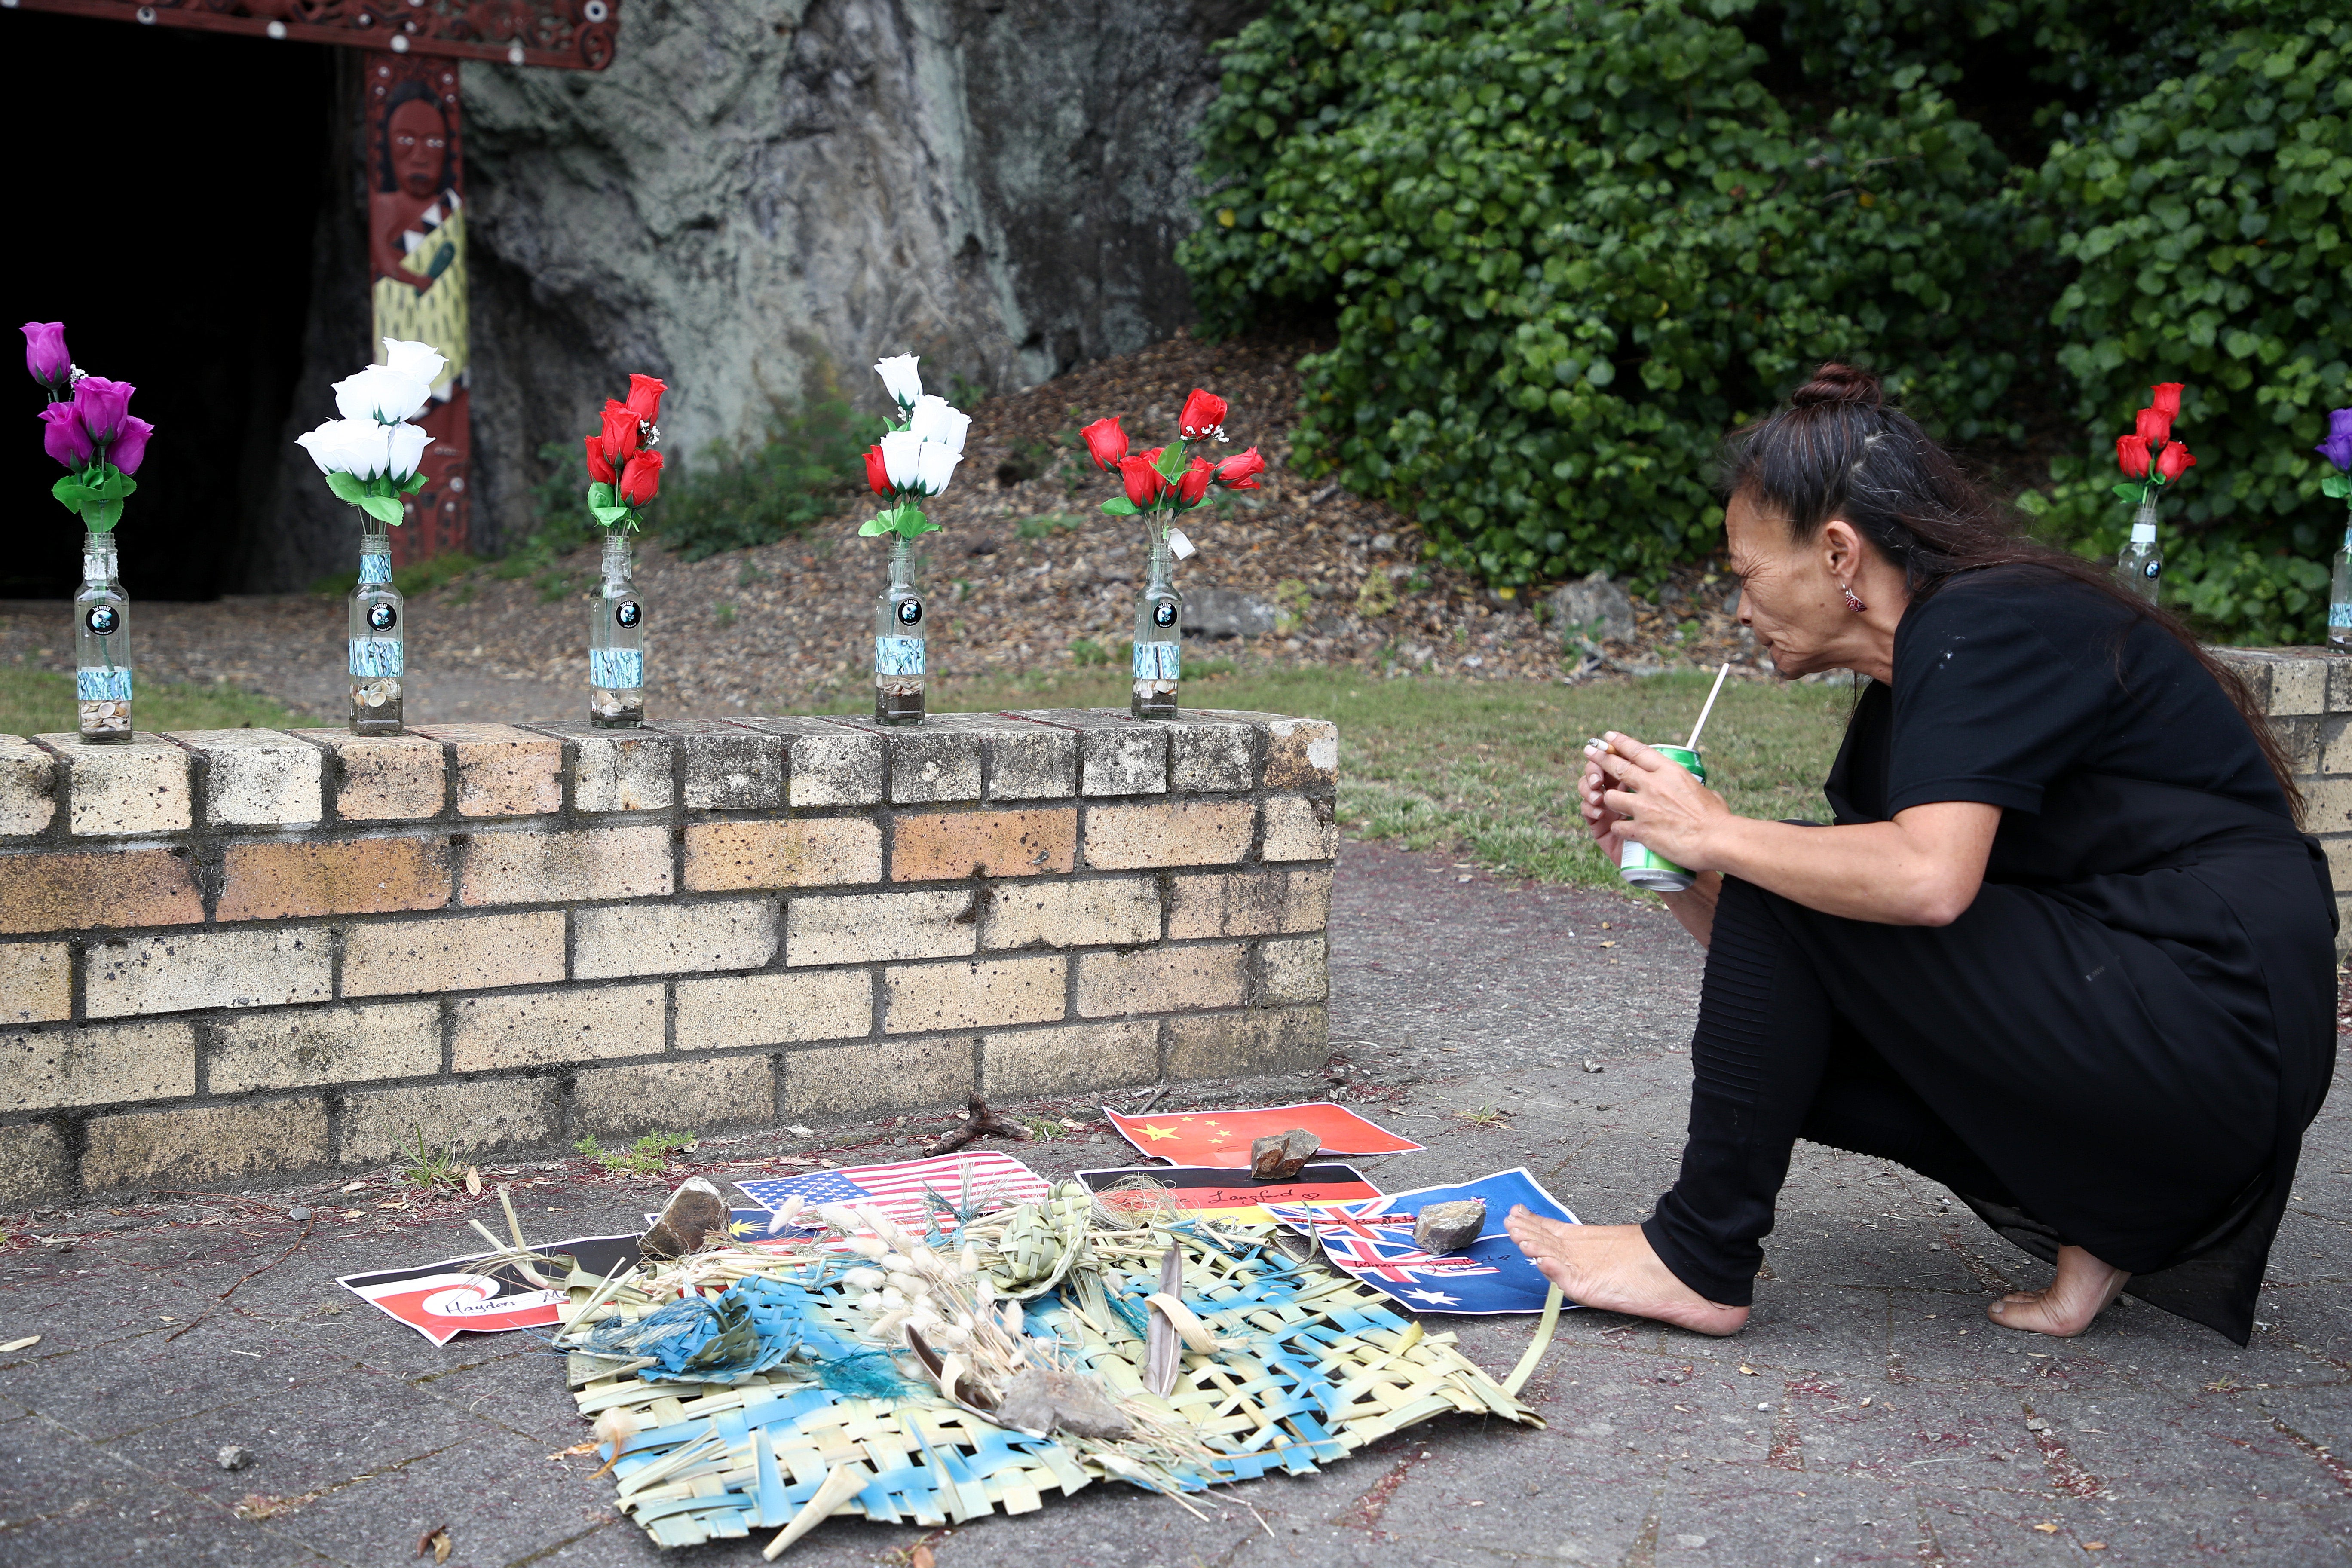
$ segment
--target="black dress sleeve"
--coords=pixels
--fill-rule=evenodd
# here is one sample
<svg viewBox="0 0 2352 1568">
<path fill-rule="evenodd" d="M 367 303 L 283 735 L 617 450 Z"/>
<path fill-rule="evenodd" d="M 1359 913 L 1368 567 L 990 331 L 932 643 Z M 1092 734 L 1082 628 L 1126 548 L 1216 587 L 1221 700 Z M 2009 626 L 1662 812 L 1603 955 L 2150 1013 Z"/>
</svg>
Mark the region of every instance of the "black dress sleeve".
<svg viewBox="0 0 2352 1568">
<path fill-rule="evenodd" d="M 2095 595 L 2021 574 L 2002 573 L 1951 584 L 1906 613 L 1897 633 L 1887 770 L 1887 814 L 1938 802 L 1978 802 L 2028 814 L 2041 811 L 2046 787 L 2078 763 L 2098 738 L 2121 693 L 2116 672 L 2116 617 Z"/>
</svg>

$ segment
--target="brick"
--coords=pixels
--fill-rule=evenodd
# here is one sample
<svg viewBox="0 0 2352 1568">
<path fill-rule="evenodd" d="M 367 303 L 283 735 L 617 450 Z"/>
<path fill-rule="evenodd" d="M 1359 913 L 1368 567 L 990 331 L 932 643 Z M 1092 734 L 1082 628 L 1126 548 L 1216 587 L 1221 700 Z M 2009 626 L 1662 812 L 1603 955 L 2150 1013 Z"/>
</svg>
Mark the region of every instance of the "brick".
<svg viewBox="0 0 2352 1568">
<path fill-rule="evenodd" d="M 1288 717 L 1277 714 L 1206 710 L 1194 717 L 1210 717 L 1264 725 L 1266 732 L 1266 750 L 1261 783 L 1269 789 L 1304 789 L 1317 794 L 1336 788 L 1339 751 L 1338 727 L 1328 721 Z"/>
<path fill-rule="evenodd" d="M 1234 944 L 1163 948 L 1134 952 L 1088 952 L 1077 958 L 1076 1009 L 1079 1016 L 1093 1019 L 1242 1005 L 1248 1000 L 1247 952 L 1242 945 Z"/>
<path fill-rule="evenodd" d="M 885 765 L 883 743 L 878 733 L 812 718 L 762 718 L 732 721 L 751 730 L 781 737 L 786 754 L 786 803 L 795 808 L 880 804 L 884 798 Z"/>
<path fill-rule="evenodd" d="M 1058 956 L 960 962 L 893 967 L 885 973 L 884 1028 L 887 1034 L 940 1031 L 1057 1020 L 1066 1016 L 1066 958 Z"/>
<path fill-rule="evenodd" d="M 520 902 L 561 902 L 667 896 L 673 891 L 669 831 L 659 825 L 593 828 L 530 829 L 473 834 L 467 841 L 459 882 L 459 903 L 469 906 Z"/>
<path fill-rule="evenodd" d="M 445 743 L 455 779 L 457 810 L 460 816 L 474 817 L 538 815 L 557 812 L 562 805 L 562 742 L 510 725 L 466 723 L 415 727 L 415 735 Z"/>
<path fill-rule="evenodd" d="M 673 739 L 659 731 L 644 729 L 604 729 L 583 722 L 530 725 L 531 731 L 556 736 L 570 744 L 573 754 L 573 809 L 587 814 L 663 809 L 674 804 Z"/>
<path fill-rule="evenodd" d="M 205 759 L 205 819 L 213 826 L 307 826 L 320 822 L 323 812 L 322 783 L 324 754 L 318 749 L 280 731 L 262 728 L 179 732 L 171 737 Z"/>
<path fill-rule="evenodd" d="M 770 1122 L 774 1115 L 774 1065 L 767 1056 L 745 1055 L 684 1062 L 667 1062 L 583 1070 L 575 1077 L 570 1131 L 573 1133 L 634 1135 L 655 1131 L 698 1132 L 719 1126 Z"/>
<path fill-rule="evenodd" d="M 0 945 L 0 1026 L 62 1020 L 71 1016 L 71 949 L 64 942 L 20 942 Z"/>
<path fill-rule="evenodd" d="M 1070 871 L 1075 864 L 1077 815 L 1074 808 L 1018 811 L 973 811 L 936 815 L 898 816 L 893 824 L 890 861 L 893 882 L 974 878 L 1014 878 Z"/>
<path fill-rule="evenodd" d="M 289 730 L 295 739 L 317 745 L 333 753 L 336 759 L 331 788 L 338 817 L 350 822 L 416 820 L 440 816 L 446 802 L 446 756 L 440 744 L 419 736 L 362 737 L 331 730 Z"/>
<path fill-rule="evenodd" d="M 2320 760 L 2304 771 L 2323 773 L 2352 773 L 2352 718 L 2332 714 L 2323 721 L 2321 730 L 2322 741 Z M 2308 788 L 2310 780 L 2300 781 Z M 2347 665 L 2352 665 L 2352 659 L 2347 659 Z"/>
<path fill-rule="evenodd" d="M 1321 1066 L 1329 1057 L 1327 1010 L 1320 1005 L 1180 1016 L 1168 1020 L 1168 1077 L 1172 1080 L 1250 1077 L 1294 1072 Z"/>
<path fill-rule="evenodd" d="M 222 1019 L 212 1026 L 205 1083 L 209 1095 L 236 1094 L 251 1090 L 325 1086 L 437 1074 L 442 1060 L 439 1002 L 422 1001 L 278 1010 Z"/>
<path fill-rule="evenodd" d="M 1258 989 L 1255 1000 L 1262 1005 L 1297 1005 L 1323 1002 L 1328 997 L 1328 938 L 1319 936 L 1265 942 L 1259 949 Z"/>
<path fill-rule="evenodd" d="M 2326 748 L 2323 742 L 2324 726 L 2342 724 L 2343 721 L 2315 714 L 2292 718 L 2272 718 L 2265 721 L 2286 756 L 2290 771 L 2299 776 L 2320 772 Z"/>
<path fill-rule="evenodd" d="M 1191 802 L 1086 808 L 1086 863 L 1098 869 L 1121 869 L 1239 862 L 1254 837 L 1255 809 L 1249 802 Z"/>
<path fill-rule="evenodd" d="M 178 1187 L 311 1169 L 329 1163 L 329 1130 L 326 1105 L 321 1097 L 306 1096 L 293 1099 L 95 1117 L 89 1122 L 81 1171 L 83 1187 L 92 1194 L 162 1185 Z"/>
<path fill-rule="evenodd" d="M 1154 721 L 1139 721 L 1113 710 L 1055 709 L 1040 710 L 1032 717 L 1075 731 L 1079 748 L 1080 795 L 1097 797 L 1166 793 L 1169 786 L 1169 734 L 1165 726 Z"/>
<path fill-rule="evenodd" d="M 2299 658 L 2283 651 L 2271 655 L 2272 675 L 2267 711 L 2273 716 L 2315 715 L 2327 710 L 2327 675 L 2335 658 L 2321 652 Z"/>
<path fill-rule="evenodd" d="M 186 831 L 193 824 L 189 753 L 155 734 L 139 733 L 130 742 L 84 745 L 76 734 L 56 733 L 35 737 L 66 762 L 68 829 L 76 837 L 121 836 Z"/>
<path fill-rule="evenodd" d="M 1160 894 L 1156 881 L 1139 877 L 991 887 L 982 924 L 982 946 L 986 949 L 1129 945 L 1157 942 L 1161 925 Z"/>
<path fill-rule="evenodd" d="M 2339 657 L 2331 659 L 2328 669 L 2326 711 L 2330 714 L 2352 713 L 2352 661 Z"/>
<path fill-rule="evenodd" d="M 981 797 L 984 743 L 980 734 L 968 730 L 929 726 L 900 728 L 877 726 L 864 721 L 832 721 L 879 737 L 887 757 L 888 800 L 894 804 L 924 804 L 976 801 Z"/>
<path fill-rule="evenodd" d="M 2352 834 L 2337 834 L 2325 837 L 2320 839 L 2326 853 L 2332 883 L 2336 889 L 2352 893 Z"/>
<path fill-rule="evenodd" d="M 963 1103 L 976 1088 L 976 1037 L 967 1034 L 809 1047 L 788 1053 L 783 1059 L 783 1112 L 787 1117 L 846 1118 Z"/>
<path fill-rule="evenodd" d="M 495 1079 L 357 1092 L 344 1098 L 339 1153 L 345 1166 L 393 1163 L 414 1156 L 420 1133 L 428 1151 L 447 1148 L 463 1156 L 549 1145 L 560 1136 L 561 1083 L 555 1077 Z"/>
<path fill-rule="evenodd" d="M 352 925 L 344 931 L 341 994 L 344 997 L 430 994 L 556 983 L 565 980 L 566 917 L 561 910 L 522 913 L 394 921 Z"/>
<path fill-rule="evenodd" d="M 646 728 L 674 738 L 678 752 L 678 770 L 683 805 L 692 810 L 776 809 L 784 800 L 784 745 L 781 737 L 754 731 L 722 721 L 682 720 L 656 721 Z"/>
<path fill-rule="evenodd" d="M 0 856 L 0 935 L 110 927 L 183 925 L 202 921 L 205 910 L 184 849 L 125 849 L 56 854 L 33 852 Z"/>
<path fill-rule="evenodd" d="M 1266 797 L 1262 805 L 1264 830 L 1259 856 L 1263 861 L 1329 860 L 1337 856 L 1339 839 L 1332 796 L 1278 795 Z"/>
<path fill-rule="evenodd" d="M 986 797 L 991 801 L 1063 799 L 1076 794 L 1077 741 L 1073 731 L 1013 714 L 939 714 L 927 720 L 925 727 L 977 733 L 984 742 L 987 763 Z"/>
<path fill-rule="evenodd" d="M 19 1210 L 33 1207 L 37 1203 L 69 1195 L 75 1184 L 75 1165 L 65 1131 L 42 1121 L 0 1127 L 0 1210 Z"/>
<path fill-rule="evenodd" d="M 654 984 L 461 998 L 452 1006 L 451 1068 L 457 1073 L 661 1053 L 665 1046 L 664 985 Z"/>
<path fill-rule="evenodd" d="M 874 981 L 870 971 L 861 968 L 681 980 L 675 984 L 675 1047 L 680 1052 L 859 1038 L 872 1033 Z"/>
<path fill-rule="evenodd" d="M 1331 875 L 1328 868 L 1251 871 L 1171 878 L 1168 934 L 1171 940 L 1297 933 L 1322 931 L 1328 923 Z"/>
<path fill-rule="evenodd" d="M 2352 776 L 2330 776 L 2301 781 L 2305 798 L 2305 831 L 2323 837 L 2352 830 Z"/>
<path fill-rule="evenodd" d="M 1013 1031 L 992 1031 L 982 1036 L 982 1093 L 992 1100 L 1064 1095 L 1150 1083 L 1159 1078 L 1159 1022 L 1150 1021 L 1069 1024 Z"/>
<path fill-rule="evenodd" d="M 132 1024 L 87 1025 L 41 1031 L 12 1031 L 0 1036 L 0 1113 L 124 1101 L 151 1100 L 190 1095 L 195 1092 L 195 1042 L 193 1024 L 185 1019 Z"/>
<path fill-rule="evenodd" d="M 454 887 L 454 853 L 447 837 L 417 835 L 376 837 L 337 840 L 280 841 L 232 844 L 223 852 L 223 889 L 215 914 L 222 921 L 391 912 L 436 909 L 448 904 Z"/>
<path fill-rule="evenodd" d="M 0 734 L 0 836 L 20 836 L 43 832 L 55 818 L 58 761 L 51 753 L 17 736 Z"/>
<path fill-rule="evenodd" d="M 2271 679 L 2272 668 L 2269 661 L 2253 651 L 2216 647 L 2209 649 L 2219 661 L 2235 670 L 2246 684 L 2256 712 L 2270 712 Z"/>
<path fill-rule="evenodd" d="M 946 890 L 794 898 L 788 901 L 784 962 L 791 966 L 849 963 L 964 955 L 975 952 L 982 900 L 977 890 Z"/>
<path fill-rule="evenodd" d="M 582 909 L 573 913 L 573 979 L 585 980 L 761 968 L 775 955 L 779 932 L 778 910 L 774 900 L 751 898 L 692 904 L 635 904 Z"/>
<path fill-rule="evenodd" d="M 863 816 L 716 822 L 688 825 L 683 831 L 683 885 L 690 892 L 878 883 L 883 873 L 880 825 Z"/>
<path fill-rule="evenodd" d="M 92 945 L 85 954 L 85 1016 L 99 1018 L 222 1007 L 274 1006 L 332 999 L 332 946 L 324 926 L 235 931 L 198 931 L 112 939 Z"/>
<path fill-rule="evenodd" d="M 1246 791 L 1254 787 L 1257 728 L 1245 722 L 1189 717 L 1164 722 L 1171 742 L 1170 789 L 1183 792 Z"/>
</svg>

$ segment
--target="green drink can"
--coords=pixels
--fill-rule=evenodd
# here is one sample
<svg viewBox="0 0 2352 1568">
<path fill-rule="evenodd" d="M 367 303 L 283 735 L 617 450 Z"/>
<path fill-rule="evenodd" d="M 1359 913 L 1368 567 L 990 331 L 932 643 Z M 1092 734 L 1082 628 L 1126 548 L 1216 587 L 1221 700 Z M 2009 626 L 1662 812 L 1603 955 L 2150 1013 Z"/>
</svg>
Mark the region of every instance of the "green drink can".
<svg viewBox="0 0 2352 1568">
<path fill-rule="evenodd" d="M 1695 880 L 1695 873 L 1675 864 L 1643 845 L 1627 842 L 1621 852 L 1620 869 L 1623 880 L 1633 887 L 1658 893 L 1686 891 Z M 1706 779 L 1705 765 L 1697 752 L 1685 746 L 1660 744 L 1650 749 L 1684 769 L 1704 784 Z"/>
</svg>

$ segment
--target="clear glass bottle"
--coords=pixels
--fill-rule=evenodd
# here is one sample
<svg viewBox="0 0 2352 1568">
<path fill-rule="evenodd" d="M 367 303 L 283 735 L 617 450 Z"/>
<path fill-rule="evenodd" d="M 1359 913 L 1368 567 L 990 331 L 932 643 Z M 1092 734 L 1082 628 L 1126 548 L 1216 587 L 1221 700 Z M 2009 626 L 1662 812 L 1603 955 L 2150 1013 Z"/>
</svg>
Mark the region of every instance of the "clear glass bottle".
<svg viewBox="0 0 2352 1568">
<path fill-rule="evenodd" d="M 393 584 L 388 528 L 380 521 L 363 515 L 359 578 L 349 596 L 350 731 L 362 735 L 397 735 L 403 733 L 403 688 L 404 678 L 404 599 Z"/>
<path fill-rule="evenodd" d="M 2122 584 L 2151 604 L 2158 603 L 2163 560 L 2156 537 L 2156 506 L 2152 498 L 2142 501 L 2135 516 L 2130 539 L 2117 559 L 2116 573 Z"/>
<path fill-rule="evenodd" d="M 925 607 L 914 582 L 913 546 L 905 537 L 894 535 L 887 584 L 877 600 L 875 653 L 876 720 L 887 726 L 921 724 L 925 717 L 926 626 Z"/>
<path fill-rule="evenodd" d="M 116 543 L 111 531 L 86 531 L 83 548 L 84 580 L 74 603 L 79 740 L 87 743 L 130 742 L 132 737 L 132 675 L 126 597 L 120 583 Z"/>
<path fill-rule="evenodd" d="M 2329 614 L 2328 640 L 2332 648 L 2352 652 L 2352 526 L 2347 526 L 2343 543 L 2335 558 Z"/>
<path fill-rule="evenodd" d="M 1138 603 L 1132 648 L 1132 716 L 1139 719 L 1172 720 L 1177 714 L 1181 664 L 1181 598 L 1172 586 L 1171 546 L 1164 537 L 1153 539 L 1147 582 Z"/>
<path fill-rule="evenodd" d="M 634 582 L 634 561 L 628 534 L 614 528 L 607 532 L 603 552 L 601 585 L 590 606 L 589 650 L 590 722 L 603 728 L 634 728 L 643 724 L 645 672 L 645 605 Z"/>
</svg>

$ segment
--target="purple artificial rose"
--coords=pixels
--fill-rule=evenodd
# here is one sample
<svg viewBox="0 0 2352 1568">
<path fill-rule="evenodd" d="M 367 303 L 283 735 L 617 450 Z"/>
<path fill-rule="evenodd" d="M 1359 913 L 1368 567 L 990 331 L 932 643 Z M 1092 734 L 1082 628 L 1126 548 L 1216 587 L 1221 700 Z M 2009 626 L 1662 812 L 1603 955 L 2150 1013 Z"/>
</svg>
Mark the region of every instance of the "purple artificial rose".
<svg viewBox="0 0 2352 1568">
<path fill-rule="evenodd" d="M 108 455 L 112 465 L 125 475 L 134 474 L 142 461 L 153 430 L 152 424 L 138 417 L 125 415 Z"/>
<path fill-rule="evenodd" d="M 88 374 L 74 385 L 72 404 L 90 438 L 100 443 L 111 440 L 127 413 L 128 404 L 136 388 L 129 384 Z"/>
<path fill-rule="evenodd" d="M 71 403 L 52 403 L 39 412 L 38 417 L 44 422 L 43 445 L 47 456 L 68 468 L 77 470 L 89 465 L 94 455 L 94 447 Z"/>
<path fill-rule="evenodd" d="M 2314 449 L 2342 471 L 2352 472 L 2352 407 L 2334 409 L 2329 415 L 2330 426 L 2326 438 Z"/>
<path fill-rule="evenodd" d="M 26 340 L 26 367 L 33 378 L 54 392 L 68 384 L 71 371 L 70 356 L 65 344 L 62 322 L 26 322 L 21 329 Z"/>
</svg>

